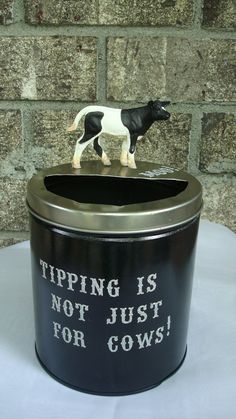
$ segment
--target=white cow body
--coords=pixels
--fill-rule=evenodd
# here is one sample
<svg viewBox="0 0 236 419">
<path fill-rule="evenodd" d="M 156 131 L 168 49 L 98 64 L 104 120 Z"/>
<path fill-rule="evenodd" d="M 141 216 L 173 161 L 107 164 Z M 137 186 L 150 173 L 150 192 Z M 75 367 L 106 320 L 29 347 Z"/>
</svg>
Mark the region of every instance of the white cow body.
<svg viewBox="0 0 236 419">
<path fill-rule="evenodd" d="M 128 129 L 122 124 L 121 117 L 121 109 L 111 108 L 109 107 L 92 105 L 86 107 L 80 111 L 77 115 L 75 119 L 76 127 L 77 128 L 79 121 L 82 117 L 87 115 L 88 113 L 95 112 L 102 112 L 105 114 L 104 115 L 101 122 L 102 124 L 102 132 L 100 133 L 107 133 L 113 135 L 123 135 L 127 136 L 129 133 Z"/>
<path fill-rule="evenodd" d="M 121 120 L 121 109 L 119 109 L 102 106 L 91 105 L 84 108 L 76 115 L 74 122 L 70 128 L 68 128 L 68 132 L 73 131 L 76 129 L 82 117 L 87 115 L 88 113 L 97 112 L 102 112 L 104 115 L 101 121 L 102 129 L 99 134 L 99 136 L 104 133 L 116 136 L 126 136 L 122 144 L 122 150 L 120 159 L 122 165 L 127 166 L 134 168 L 136 167 L 133 154 L 130 157 L 128 152 L 130 144 L 130 138 L 129 131 L 123 124 Z M 72 164 L 74 168 L 80 168 L 80 159 L 83 151 L 88 144 L 86 143 L 80 144 L 80 140 L 83 138 L 83 134 L 77 141 L 74 155 Z M 110 165 L 111 163 L 108 157 L 103 150 L 102 156 L 102 160 L 105 165 Z M 97 135 L 89 140 L 90 144 L 97 136 Z"/>
<path fill-rule="evenodd" d="M 134 157 L 136 146 L 136 142 L 141 139 L 144 134 L 150 127 L 154 121 L 169 119 L 170 115 L 163 106 L 170 103 L 157 100 L 148 102 L 148 104 L 140 108 L 126 109 L 117 109 L 104 106 L 92 105 L 85 107 L 77 114 L 73 123 L 68 129 L 69 132 L 76 130 L 82 117 L 85 116 L 84 131 L 82 135 L 77 141 L 72 164 L 74 168 L 80 168 L 80 160 L 83 151 L 89 143 L 93 142 L 94 148 L 97 153 L 105 165 L 110 165 L 111 163 L 108 157 L 102 148 L 100 141 L 100 137 L 104 133 L 116 136 L 125 136 L 122 145 L 122 149 L 120 159 L 122 165 L 132 168 L 136 168 Z"/>
</svg>

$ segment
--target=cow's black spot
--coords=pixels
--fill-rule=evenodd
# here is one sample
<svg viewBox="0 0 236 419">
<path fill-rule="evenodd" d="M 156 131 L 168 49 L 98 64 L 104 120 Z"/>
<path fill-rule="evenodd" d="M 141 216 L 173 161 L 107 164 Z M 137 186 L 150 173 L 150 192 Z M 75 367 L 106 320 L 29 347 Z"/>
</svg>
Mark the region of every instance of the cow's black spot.
<svg viewBox="0 0 236 419">
<path fill-rule="evenodd" d="M 121 118 L 122 122 L 128 129 L 130 134 L 136 134 L 139 136 L 144 135 L 144 134 L 149 128 L 153 122 L 152 112 L 148 106 L 143 107 L 131 109 L 122 109 L 121 114 Z"/>
<path fill-rule="evenodd" d="M 102 112 L 91 112 L 87 114 L 85 118 L 85 124 L 84 122 L 85 131 L 88 132 L 95 133 L 100 132 L 102 128 L 101 121 L 104 115 L 104 113 Z"/>
<path fill-rule="evenodd" d="M 81 144 L 86 142 L 93 138 L 95 135 L 100 133 L 102 129 L 101 121 L 105 113 L 101 112 L 91 112 L 86 115 L 85 119 L 84 126 L 85 131 L 83 136 L 79 142 Z"/>
</svg>

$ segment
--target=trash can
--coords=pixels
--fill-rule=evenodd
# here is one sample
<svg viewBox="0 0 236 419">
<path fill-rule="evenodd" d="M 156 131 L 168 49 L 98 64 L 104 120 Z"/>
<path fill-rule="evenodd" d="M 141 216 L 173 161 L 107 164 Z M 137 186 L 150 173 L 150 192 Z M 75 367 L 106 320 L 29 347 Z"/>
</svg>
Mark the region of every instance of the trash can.
<svg viewBox="0 0 236 419">
<path fill-rule="evenodd" d="M 81 169 L 73 169 L 69 163 L 44 170 L 32 177 L 28 184 L 27 200 L 30 216 L 32 271 L 35 317 L 36 343 L 36 354 L 41 364 L 50 375 L 65 385 L 84 392 L 103 395 L 123 395 L 143 391 L 158 385 L 178 369 L 185 358 L 195 252 L 200 212 L 202 204 L 202 189 L 200 183 L 188 173 L 148 162 L 137 162 L 137 169 L 123 168 L 117 160 L 109 167 L 105 167 L 98 161 L 84 161 Z"/>
</svg>

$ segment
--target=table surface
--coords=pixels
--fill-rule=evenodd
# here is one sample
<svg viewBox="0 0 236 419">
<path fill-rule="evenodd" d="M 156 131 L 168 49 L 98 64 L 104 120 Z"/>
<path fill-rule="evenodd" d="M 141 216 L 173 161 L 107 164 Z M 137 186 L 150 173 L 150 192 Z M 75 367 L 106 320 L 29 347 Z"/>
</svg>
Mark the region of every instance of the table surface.
<svg viewBox="0 0 236 419">
<path fill-rule="evenodd" d="M 29 242 L 25 242 L 0 250 L 0 415 L 0 419 L 13 419 L 17 418 L 32 419 L 75 419 L 122 419 L 127 418 L 144 419 L 212 419 L 236 419 L 236 235 L 224 226 L 201 220 L 198 241 L 188 339 L 188 353 L 184 363 L 177 373 L 154 389 L 134 395 L 119 397 L 109 397 L 89 395 L 67 388 L 51 378 L 40 366 L 34 353 L 34 324 L 31 287 Z"/>
</svg>

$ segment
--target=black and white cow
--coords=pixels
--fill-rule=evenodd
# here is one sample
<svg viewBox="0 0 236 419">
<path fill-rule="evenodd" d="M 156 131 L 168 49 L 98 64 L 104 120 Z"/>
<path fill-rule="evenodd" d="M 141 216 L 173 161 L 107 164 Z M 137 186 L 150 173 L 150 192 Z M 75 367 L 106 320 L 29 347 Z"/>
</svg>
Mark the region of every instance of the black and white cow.
<svg viewBox="0 0 236 419">
<path fill-rule="evenodd" d="M 132 168 L 136 168 L 134 156 L 136 147 L 137 140 L 140 140 L 154 122 L 156 121 L 169 119 L 170 115 L 164 108 L 171 102 L 157 100 L 148 102 L 146 106 L 130 109 L 119 109 L 100 106 L 88 106 L 84 108 L 77 114 L 73 123 L 67 130 L 69 132 L 76 130 L 80 119 L 85 115 L 84 127 L 84 131 L 81 137 L 77 141 L 72 164 L 73 168 L 80 168 L 80 160 L 83 151 L 89 143 L 93 142 L 95 150 L 101 159 L 104 165 L 111 165 L 110 160 L 102 148 L 100 142 L 100 137 L 103 133 L 107 133 L 113 135 L 125 136 L 122 146 L 122 150 L 120 159 L 121 165 Z"/>
</svg>

